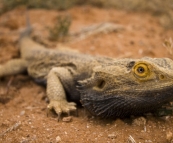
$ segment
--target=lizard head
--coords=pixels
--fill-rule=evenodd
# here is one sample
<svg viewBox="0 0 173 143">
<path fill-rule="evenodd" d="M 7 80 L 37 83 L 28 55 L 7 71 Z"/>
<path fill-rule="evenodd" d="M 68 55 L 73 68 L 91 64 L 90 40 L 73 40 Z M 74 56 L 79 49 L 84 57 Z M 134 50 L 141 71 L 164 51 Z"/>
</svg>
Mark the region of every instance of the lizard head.
<svg viewBox="0 0 173 143">
<path fill-rule="evenodd" d="M 173 61 L 167 58 L 144 58 L 140 59 L 125 59 L 113 61 L 112 63 L 96 67 L 93 69 L 93 73 L 91 78 L 79 82 L 80 86 L 78 87 L 81 94 L 81 102 L 84 107 L 94 115 L 99 116 L 104 118 L 113 117 L 121 117 L 138 114 L 151 111 L 162 105 L 166 102 L 173 100 Z"/>
</svg>

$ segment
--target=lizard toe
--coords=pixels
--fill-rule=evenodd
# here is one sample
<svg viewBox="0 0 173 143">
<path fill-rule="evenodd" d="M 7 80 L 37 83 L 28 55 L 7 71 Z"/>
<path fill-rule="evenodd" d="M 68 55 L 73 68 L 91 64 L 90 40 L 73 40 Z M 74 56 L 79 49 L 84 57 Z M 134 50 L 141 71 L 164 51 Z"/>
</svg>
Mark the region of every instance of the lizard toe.
<svg viewBox="0 0 173 143">
<path fill-rule="evenodd" d="M 58 101 L 56 100 L 54 101 L 55 100 L 51 101 L 50 102 L 47 107 L 48 110 L 50 110 L 54 109 L 56 113 L 58 116 L 58 120 L 60 120 L 62 112 L 63 113 L 69 114 L 67 115 L 70 116 L 70 112 L 73 111 L 74 111 L 78 108 L 76 108 L 76 103 L 72 102 L 62 101 Z"/>
<path fill-rule="evenodd" d="M 66 102 L 62 104 L 62 111 L 63 113 L 67 113 L 69 116 L 71 111 L 75 111 L 77 108 L 76 107 L 76 103 L 72 102 Z"/>
</svg>

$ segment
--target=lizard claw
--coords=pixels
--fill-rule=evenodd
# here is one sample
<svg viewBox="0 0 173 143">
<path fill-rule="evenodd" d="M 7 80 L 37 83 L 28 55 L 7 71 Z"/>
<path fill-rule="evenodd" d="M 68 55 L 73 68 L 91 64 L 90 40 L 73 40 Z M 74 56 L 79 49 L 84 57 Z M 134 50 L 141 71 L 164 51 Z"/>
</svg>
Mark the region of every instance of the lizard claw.
<svg viewBox="0 0 173 143">
<path fill-rule="evenodd" d="M 75 111 L 76 109 L 76 103 L 72 102 L 62 101 L 53 100 L 52 102 L 51 100 L 47 107 L 50 111 L 51 110 L 54 109 L 58 116 L 58 120 L 59 122 L 62 113 L 67 113 L 69 117 L 70 113 L 70 111 Z"/>
</svg>

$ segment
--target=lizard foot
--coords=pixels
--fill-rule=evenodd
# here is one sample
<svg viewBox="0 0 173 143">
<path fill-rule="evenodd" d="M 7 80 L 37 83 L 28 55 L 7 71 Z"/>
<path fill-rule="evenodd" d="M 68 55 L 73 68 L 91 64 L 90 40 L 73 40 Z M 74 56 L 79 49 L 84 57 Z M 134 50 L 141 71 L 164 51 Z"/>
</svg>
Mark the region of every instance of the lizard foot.
<svg viewBox="0 0 173 143">
<path fill-rule="evenodd" d="M 76 108 L 76 103 L 72 102 L 62 101 L 53 100 L 52 102 L 51 100 L 47 107 L 48 109 L 49 110 L 54 109 L 58 116 L 58 122 L 60 119 L 60 117 L 62 113 L 67 113 L 69 117 L 70 113 L 70 111 L 74 111 L 78 108 Z"/>
</svg>

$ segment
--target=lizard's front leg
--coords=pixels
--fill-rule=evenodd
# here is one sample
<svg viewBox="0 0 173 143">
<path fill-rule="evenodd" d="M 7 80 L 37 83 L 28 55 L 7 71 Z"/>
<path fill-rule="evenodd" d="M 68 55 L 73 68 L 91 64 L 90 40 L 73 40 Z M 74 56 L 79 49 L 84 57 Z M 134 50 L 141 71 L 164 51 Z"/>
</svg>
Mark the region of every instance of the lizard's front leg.
<svg viewBox="0 0 173 143">
<path fill-rule="evenodd" d="M 27 65 L 27 61 L 26 61 L 22 59 L 14 59 L 9 61 L 8 62 L 2 65 L 0 65 L 0 77 L 2 77 L 12 75 L 18 74 L 23 72 L 26 71 L 28 63 Z"/>
<path fill-rule="evenodd" d="M 68 80 L 69 79 L 71 78 L 70 72 L 65 68 L 59 67 L 56 67 L 52 68 L 48 75 L 47 80 L 47 95 L 50 101 L 49 105 L 46 107 L 49 109 L 54 109 L 55 111 L 58 115 L 58 119 L 59 121 L 62 112 L 64 113 L 68 113 L 69 116 L 70 111 L 76 110 L 76 103 L 72 102 L 68 102 L 66 98 L 66 96 L 63 85 L 62 84 L 60 79 L 64 78 Z"/>
</svg>

